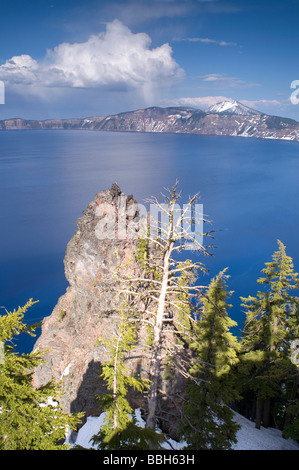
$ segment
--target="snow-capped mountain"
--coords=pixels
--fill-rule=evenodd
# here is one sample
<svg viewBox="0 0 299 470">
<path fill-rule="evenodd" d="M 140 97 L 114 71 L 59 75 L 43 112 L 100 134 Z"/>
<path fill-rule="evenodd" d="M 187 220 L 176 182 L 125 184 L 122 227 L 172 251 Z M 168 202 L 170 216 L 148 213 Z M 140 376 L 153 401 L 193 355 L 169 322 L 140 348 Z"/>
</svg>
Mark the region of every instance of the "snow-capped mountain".
<svg viewBox="0 0 299 470">
<path fill-rule="evenodd" d="M 182 133 L 208 135 L 218 135 L 275 139 L 292 140 L 299 141 L 299 122 L 292 119 L 264 114 L 246 106 L 239 102 L 229 99 L 212 106 L 206 111 L 194 108 L 184 107 L 153 107 L 126 112 L 104 117 L 93 117 L 81 119 L 71 119 L 38 121 L 19 119 L 9 119 L 0 121 L 0 130 L 19 129 L 81 129 L 103 131 L 148 132 Z"/>
<path fill-rule="evenodd" d="M 248 107 L 237 101 L 233 100 L 226 100 L 224 101 L 216 104 L 209 107 L 206 111 L 207 114 L 216 114 L 239 115 L 250 116 L 253 115 L 259 115 L 263 114 L 253 109 Z"/>
</svg>

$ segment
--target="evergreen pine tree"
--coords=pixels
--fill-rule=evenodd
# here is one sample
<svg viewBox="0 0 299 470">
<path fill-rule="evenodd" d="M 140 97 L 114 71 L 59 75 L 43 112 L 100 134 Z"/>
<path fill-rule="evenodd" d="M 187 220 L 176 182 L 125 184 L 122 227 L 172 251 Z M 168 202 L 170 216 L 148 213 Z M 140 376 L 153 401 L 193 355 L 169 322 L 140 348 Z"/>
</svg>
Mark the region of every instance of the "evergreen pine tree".
<svg viewBox="0 0 299 470">
<path fill-rule="evenodd" d="M 233 413 L 229 406 L 237 397 L 234 379 L 231 369 L 237 362 L 238 342 L 229 329 L 237 324 L 228 316 L 227 309 L 231 306 L 226 303 L 230 293 L 226 292 L 225 270 L 212 280 L 203 302 L 202 313 L 195 327 L 196 335 L 196 341 L 191 344 L 195 354 L 190 371 L 195 380 L 190 382 L 183 411 L 182 426 L 183 436 L 188 443 L 188 449 L 202 450 L 207 449 L 219 450 L 229 449 L 236 440 L 235 436 L 239 426 L 233 421 Z"/>
<path fill-rule="evenodd" d="M 136 330 L 136 319 L 129 319 L 126 312 L 122 311 L 118 325 L 118 329 L 115 333 L 113 337 L 107 340 L 102 338 L 99 340 L 105 343 L 110 359 L 102 366 L 102 376 L 106 382 L 108 390 L 107 394 L 99 396 L 100 405 L 102 410 L 106 413 L 103 424 L 100 430 L 92 439 L 92 443 L 97 445 L 98 449 L 105 450 L 116 450 L 120 449 L 129 450 L 142 450 L 149 448 L 148 441 L 154 442 L 157 447 L 164 439 L 163 434 L 157 434 L 154 430 L 141 428 L 136 421 L 134 411 L 131 407 L 127 398 L 127 394 L 130 387 L 140 392 L 149 386 L 148 381 L 135 376 L 131 372 L 125 365 L 125 357 L 135 348 L 137 339 Z"/>
<path fill-rule="evenodd" d="M 75 428 L 80 422 L 81 414 L 73 415 L 66 414 L 61 408 L 58 403 L 60 392 L 58 385 L 52 380 L 46 385 L 36 390 L 32 385 L 32 377 L 34 369 L 42 362 L 43 354 L 39 352 L 33 352 L 29 354 L 19 354 L 15 352 L 15 347 L 12 342 L 14 337 L 22 333 L 33 335 L 37 325 L 28 326 L 23 322 L 24 314 L 35 303 L 30 300 L 26 305 L 4 315 L 0 316 L 0 340 L 4 346 L 4 356 L 0 364 L 0 450 L 47 450 L 64 449 L 68 447 L 61 444 L 65 441 L 66 433 Z"/>
<path fill-rule="evenodd" d="M 298 335 L 299 318 L 298 313 L 298 299 L 290 293 L 299 287 L 298 274 L 294 272 L 292 257 L 287 256 L 285 246 L 278 240 L 278 250 L 273 254 L 272 261 L 265 263 L 265 268 L 261 270 L 264 275 L 257 282 L 266 287 L 265 292 L 259 291 L 255 297 L 242 298 L 243 305 L 246 309 L 246 318 L 242 341 L 241 361 L 239 369 L 243 380 L 243 394 L 247 400 L 252 396 L 256 427 L 260 429 L 261 423 L 265 427 L 269 426 L 271 416 L 274 426 L 283 427 L 286 422 L 286 408 L 291 396 L 293 396 L 292 403 L 298 395 L 297 374 L 296 366 L 291 361 L 291 343 Z"/>
</svg>

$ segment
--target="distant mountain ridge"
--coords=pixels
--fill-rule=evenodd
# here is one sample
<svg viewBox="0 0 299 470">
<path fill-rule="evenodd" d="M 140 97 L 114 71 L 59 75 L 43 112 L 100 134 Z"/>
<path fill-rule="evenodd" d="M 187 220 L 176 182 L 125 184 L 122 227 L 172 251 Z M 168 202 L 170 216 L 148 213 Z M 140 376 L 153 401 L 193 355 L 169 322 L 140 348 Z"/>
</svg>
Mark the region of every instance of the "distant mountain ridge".
<svg viewBox="0 0 299 470">
<path fill-rule="evenodd" d="M 205 111 L 196 108 L 186 107 L 153 107 L 125 112 L 105 117 L 90 117 L 82 119 L 72 119 L 27 120 L 19 118 L 4 120 L 0 121 L 0 130 L 27 129 L 79 129 L 106 131 L 185 133 L 189 134 L 235 136 L 299 141 L 299 122 L 292 119 L 264 114 L 233 100 L 227 100 L 212 106 Z"/>
</svg>

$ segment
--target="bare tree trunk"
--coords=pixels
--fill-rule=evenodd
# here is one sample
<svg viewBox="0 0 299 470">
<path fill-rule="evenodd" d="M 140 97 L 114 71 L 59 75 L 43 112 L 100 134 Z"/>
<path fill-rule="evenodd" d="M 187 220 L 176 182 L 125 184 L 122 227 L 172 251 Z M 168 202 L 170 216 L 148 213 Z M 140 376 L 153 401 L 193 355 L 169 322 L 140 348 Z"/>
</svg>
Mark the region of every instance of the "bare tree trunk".
<svg viewBox="0 0 299 470">
<path fill-rule="evenodd" d="M 262 401 L 261 397 L 260 392 L 258 392 L 256 400 L 256 418 L 255 427 L 256 429 L 260 429 L 261 425 L 262 407 Z"/>
<path fill-rule="evenodd" d="M 255 421 L 256 413 L 256 399 L 253 399 L 251 408 L 251 412 L 250 419 L 254 421 Z"/>
<path fill-rule="evenodd" d="M 119 335 L 117 342 L 117 344 L 114 361 L 114 368 L 113 387 L 113 401 L 116 402 L 117 398 L 117 370 L 118 358 L 119 346 L 120 340 L 122 335 Z M 118 426 L 117 415 L 116 411 L 114 411 L 113 424 L 113 428 L 116 429 L 117 429 Z"/>
<path fill-rule="evenodd" d="M 264 401 L 263 420 L 263 427 L 267 428 L 269 427 L 270 415 L 270 409 L 271 401 L 270 397 L 266 397 L 268 398 Z"/>
<path fill-rule="evenodd" d="M 147 428 L 155 429 L 156 425 L 156 414 L 158 393 L 159 379 L 161 366 L 159 357 L 159 347 L 153 349 L 153 354 L 155 351 L 155 356 L 152 357 L 151 361 L 150 370 L 151 384 L 149 393 L 148 398 L 148 413 L 146 423 Z"/>
<path fill-rule="evenodd" d="M 298 394 L 299 378 L 299 369 L 297 365 L 297 373 L 294 379 L 291 395 L 289 400 L 288 404 L 292 404 L 295 403 L 297 392 Z M 292 419 L 292 414 L 290 413 L 285 412 L 283 421 L 282 430 L 284 430 L 290 423 Z"/>
<path fill-rule="evenodd" d="M 163 320 L 165 309 L 165 303 L 169 277 L 169 262 L 173 244 L 171 241 L 170 245 L 164 255 L 163 270 L 163 275 L 156 316 L 154 330 L 154 335 L 152 347 L 152 353 L 150 367 L 150 376 L 151 384 L 148 399 L 148 414 L 146 423 L 146 427 L 153 429 L 155 429 L 156 423 L 156 415 L 159 383 L 161 368 L 161 347 L 162 349 L 161 341 L 163 326 Z"/>
<path fill-rule="evenodd" d="M 198 224 L 195 232 L 190 231 L 195 221 L 204 221 L 201 212 L 195 216 L 191 206 L 197 201 L 197 195 L 190 199 L 183 209 L 176 203 L 180 196 L 176 192 L 177 182 L 172 191 L 168 191 L 167 204 L 161 204 L 155 199 L 149 201 L 161 214 L 161 222 L 153 216 L 148 218 L 149 228 L 146 238 L 149 249 L 146 259 L 150 273 L 144 273 L 144 277 L 140 278 L 137 271 L 137 279 L 127 279 L 131 282 L 141 282 L 141 299 L 143 303 L 143 291 L 145 299 L 143 305 L 144 321 L 151 326 L 149 375 L 150 383 L 147 401 L 147 410 L 146 427 L 155 430 L 157 423 L 159 390 L 165 353 L 172 348 L 173 355 L 179 361 L 182 355 L 182 350 L 175 344 L 169 345 L 169 340 L 167 332 L 172 331 L 177 335 L 178 327 L 172 316 L 173 311 L 183 311 L 181 296 L 187 297 L 186 308 L 188 310 L 195 292 L 200 292 L 204 286 L 194 286 L 192 281 L 197 277 L 197 271 L 205 271 L 201 263 L 181 262 L 177 261 L 172 257 L 174 252 L 192 248 L 201 253 L 210 254 L 203 248 L 202 241 L 203 234 L 198 231 Z M 130 286 L 124 292 L 131 294 L 138 300 L 138 293 L 131 291 Z M 186 273 L 186 281 L 179 276 Z M 182 332 L 187 329 L 182 322 Z M 167 331 L 170 321 L 174 321 L 171 326 Z M 151 248 L 153 244 L 153 256 L 151 256 Z M 144 285 L 148 285 L 150 289 L 145 288 Z M 184 283 L 183 287 L 180 282 Z"/>
</svg>

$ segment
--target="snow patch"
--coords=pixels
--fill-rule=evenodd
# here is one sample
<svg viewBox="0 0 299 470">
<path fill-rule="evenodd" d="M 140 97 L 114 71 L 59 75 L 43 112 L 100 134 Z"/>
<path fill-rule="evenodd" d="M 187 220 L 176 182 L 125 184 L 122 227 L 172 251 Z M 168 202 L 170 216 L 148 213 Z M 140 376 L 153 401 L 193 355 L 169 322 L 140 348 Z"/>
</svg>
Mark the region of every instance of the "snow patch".
<svg viewBox="0 0 299 470">
<path fill-rule="evenodd" d="M 100 416 L 96 417 L 89 416 L 86 422 L 79 430 L 77 436 L 74 441 L 71 433 L 67 435 L 65 443 L 71 446 L 79 446 L 88 449 L 97 449 L 97 446 L 92 444 L 91 441 L 94 435 L 98 433 L 101 427 L 104 423 L 106 413 L 102 413 Z M 172 439 L 167 439 L 162 446 L 163 449 L 170 450 L 174 449 L 179 450 L 184 448 L 186 444 L 184 441 L 180 442 L 175 441 Z M 135 415 L 138 427 L 145 428 L 145 422 L 142 417 L 140 409 L 135 409 Z M 162 432 L 159 429 L 158 432 Z"/>
<path fill-rule="evenodd" d="M 236 435 L 237 443 L 232 446 L 233 450 L 299 450 L 299 444 L 295 441 L 291 439 L 283 439 L 281 431 L 273 428 L 262 428 L 259 430 L 255 428 L 255 423 L 247 419 L 238 413 L 234 412 L 236 422 L 241 426 Z M 66 444 L 74 445 L 78 445 L 84 448 L 91 449 L 89 448 L 97 449 L 90 442 L 93 436 L 98 433 L 99 429 L 103 425 L 106 413 L 102 413 L 99 417 L 88 417 L 86 423 L 80 428 L 75 442 L 71 442 L 71 435 L 67 435 Z M 182 450 L 187 444 L 183 441 L 179 442 L 169 439 L 161 446 L 168 450 Z M 145 423 L 138 408 L 135 412 L 137 423 L 140 427 L 145 428 Z"/>
<path fill-rule="evenodd" d="M 96 449 L 97 447 L 90 442 L 93 436 L 98 433 L 101 427 L 104 423 L 104 418 L 105 420 L 106 413 L 102 413 L 100 416 L 96 417 L 89 416 L 86 422 L 79 430 L 75 443 L 71 442 L 70 439 L 71 435 L 68 436 L 66 440 L 66 444 L 77 445 L 87 449 Z"/>
<path fill-rule="evenodd" d="M 299 450 L 299 444 L 291 439 L 284 439 L 281 432 L 277 429 L 271 428 L 266 428 L 256 429 L 254 422 L 250 421 L 241 415 L 235 412 L 235 420 L 241 427 L 236 435 L 238 442 L 233 447 L 234 450 Z"/>
<path fill-rule="evenodd" d="M 68 376 L 70 372 L 70 368 L 71 364 L 69 363 L 64 370 L 61 375 L 61 379 L 66 376 Z"/>
<path fill-rule="evenodd" d="M 38 405 L 42 408 L 48 406 L 56 407 L 58 406 L 58 402 L 51 397 L 48 397 L 47 402 L 48 403 L 41 403 Z"/>
</svg>

